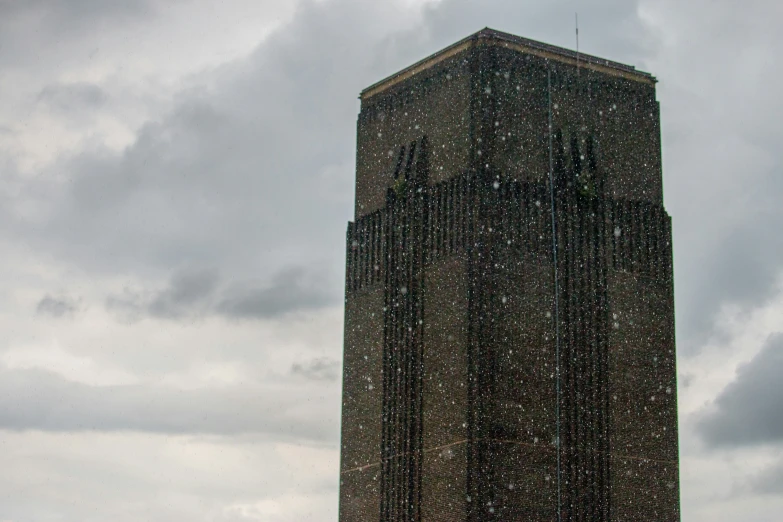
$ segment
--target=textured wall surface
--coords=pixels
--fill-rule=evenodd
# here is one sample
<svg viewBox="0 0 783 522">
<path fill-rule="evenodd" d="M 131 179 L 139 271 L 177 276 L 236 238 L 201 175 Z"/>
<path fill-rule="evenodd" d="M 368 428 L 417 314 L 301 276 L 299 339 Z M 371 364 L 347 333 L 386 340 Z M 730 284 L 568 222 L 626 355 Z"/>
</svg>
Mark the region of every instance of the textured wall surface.
<svg viewBox="0 0 783 522">
<path fill-rule="evenodd" d="M 425 451 L 422 472 L 422 520 L 443 521 L 459 520 L 465 514 L 466 482 L 465 472 L 467 464 L 466 457 L 468 389 L 467 382 L 467 310 L 468 293 L 467 268 L 464 256 L 456 255 L 433 264 L 427 269 L 426 284 L 423 372 L 424 376 L 423 433 L 423 447 Z"/>
<path fill-rule="evenodd" d="M 414 69 L 375 86 L 362 99 L 357 138 L 356 218 L 347 233 L 345 353 L 340 509 L 341 521 L 558 520 L 679 521 L 679 494 L 671 224 L 662 202 L 659 117 L 653 77 L 588 56 L 579 66 L 569 51 L 534 45 L 491 31 L 479 33 Z"/>
<path fill-rule="evenodd" d="M 376 286 L 362 292 L 349 295 L 346 301 L 345 347 L 344 358 L 341 463 L 341 488 L 340 521 L 364 521 L 377 519 L 380 508 L 380 478 L 379 451 L 381 440 L 382 363 L 381 358 L 383 342 L 383 288 Z"/>
</svg>

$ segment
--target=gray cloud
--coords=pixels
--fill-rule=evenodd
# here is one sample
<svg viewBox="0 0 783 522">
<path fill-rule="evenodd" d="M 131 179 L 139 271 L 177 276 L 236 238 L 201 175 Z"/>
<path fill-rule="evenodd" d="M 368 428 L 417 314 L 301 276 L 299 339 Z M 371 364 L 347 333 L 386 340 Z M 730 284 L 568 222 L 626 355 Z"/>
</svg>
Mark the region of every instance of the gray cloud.
<svg viewBox="0 0 783 522">
<path fill-rule="evenodd" d="M 303 363 L 294 363 L 291 368 L 291 374 L 302 376 L 309 380 L 316 380 L 335 381 L 339 378 L 340 362 L 330 358 L 322 357 Z"/>
<path fill-rule="evenodd" d="M 200 305 L 210 298 L 216 290 L 218 279 L 217 273 L 213 271 L 202 271 L 198 272 L 179 272 L 173 276 L 168 287 L 157 293 L 147 305 L 148 314 L 156 317 L 176 319 L 199 312 Z"/>
<path fill-rule="evenodd" d="M 742 213 L 743 217 L 722 238 L 713 252 L 681 252 L 685 256 L 703 257 L 702 272 L 692 279 L 693 293 L 683 312 L 683 321 L 686 335 L 702 336 L 713 332 L 712 321 L 722 306 L 728 303 L 738 304 L 746 307 L 759 306 L 772 296 L 775 290 L 774 280 L 783 271 L 783 236 L 778 232 L 783 224 L 783 206 L 779 202 L 783 189 L 783 160 L 772 171 L 762 173 L 762 179 L 744 194 L 743 199 L 754 201 Z"/>
<path fill-rule="evenodd" d="M 294 262 L 322 268 L 333 292 L 341 292 L 344 228 L 351 210 L 353 127 L 356 94 L 364 83 L 356 80 L 356 69 L 350 74 L 333 74 L 333 63 L 323 60 L 318 47 L 300 48 L 300 40 L 314 28 L 325 40 L 354 49 L 359 64 L 370 58 L 369 50 L 348 43 L 354 37 L 311 18 L 334 8 L 349 18 L 347 6 L 311 6 L 299 20 L 246 59 L 215 72 L 215 91 L 182 91 L 169 110 L 140 128 L 134 143 L 120 153 L 93 149 L 66 157 L 38 180 L 25 180 L 23 192 L 12 196 L 44 211 L 34 217 L 14 215 L 9 205 L 0 217 L 10 233 L 31 242 L 43 251 L 56 252 L 62 261 L 97 273 L 138 272 L 167 273 L 172 266 L 194 265 L 218 266 L 242 279 L 251 278 L 260 272 L 275 272 Z M 53 185 L 49 176 L 67 178 L 70 183 Z M 329 122 L 327 127 L 312 122 Z"/>
<path fill-rule="evenodd" d="M 58 318 L 71 316 L 80 308 L 79 300 L 66 296 L 54 296 L 46 294 L 36 305 L 36 313 L 40 315 L 45 315 Z"/>
<path fill-rule="evenodd" d="M 0 2 L 0 54 L 0 64 L 4 69 L 33 70 L 32 64 L 56 56 L 61 60 L 73 61 L 74 57 L 67 54 L 69 44 L 90 39 L 99 40 L 109 24 L 114 30 L 136 22 L 140 22 L 153 16 L 156 10 L 154 1 L 146 0 L 111 1 L 93 0 L 29 0 L 24 2 L 6 1 Z M 93 48 L 98 49 L 99 44 Z"/>
<path fill-rule="evenodd" d="M 94 24 L 102 20 L 111 20 L 116 21 L 125 17 L 136 17 L 144 15 L 152 15 L 154 11 L 153 3 L 148 0 L 131 0 L 120 2 L 107 2 L 100 0 L 29 0 L 25 2 L 4 1 L 0 6 L 0 10 L 3 14 L 3 18 L 10 26 L 13 21 L 37 25 L 46 31 L 36 35 L 39 40 L 65 33 L 75 36 L 73 32 L 83 28 L 98 29 Z"/>
<path fill-rule="evenodd" d="M 333 301 L 327 293 L 314 281 L 308 281 L 305 272 L 300 268 L 285 270 L 277 274 L 270 286 L 263 288 L 256 288 L 248 287 L 234 290 L 232 295 L 225 297 L 217 306 L 217 311 L 225 317 L 236 319 L 247 319 L 276 317 L 295 311 L 319 308 L 328 304 Z"/>
<path fill-rule="evenodd" d="M 722 391 L 708 411 L 703 412 L 697 427 L 698 432 L 706 443 L 713 447 L 726 446 L 743 446 L 783 442 L 783 388 L 780 377 L 783 373 L 783 334 L 777 334 L 769 337 L 760 352 L 748 363 L 738 369 L 736 379 Z"/>
<path fill-rule="evenodd" d="M 779 495 L 783 494 L 783 461 L 778 460 L 767 467 L 749 477 L 744 485 L 744 489 L 748 490 L 755 493 L 765 495 Z"/>
<path fill-rule="evenodd" d="M 283 440 L 333 441 L 336 434 L 337 422 L 334 410 L 325 404 L 338 398 L 332 394 L 322 395 L 323 407 L 312 408 L 314 389 L 304 386 L 287 386 L 285 382 L 274 384 L 252 384 L 214 389 L 182 390 L 148 384 L 95 387 L 69 381 L 51 373 L 34 370 L 0 370 L 0 430 L 39 430 L 59 432 L 98 431 L 102 432 L 127 431 L 180 434 L 187 433 L 226 435 L 259 434 Z"/>
<path fill-rule="evenodd" d="M 690 2 L 686 17 L 677 14 L 682 4 L 674 0 L 647 2 L 648 19 L 657 19 L 655 45 L 646 58 L 661 81 L 658 88 L 662 111 L 664 174 L 667 205 L 673 217 L 676 294 L 681 354 L 690 355 L 704 345 L 704 338 L 712 334 L 715 315 L 727 302 L 750 308 L 762 304 L 770 295 L 775 278 L 783 268 L 783 239 L 778 231 L 783 223 L 783 208 L 778 201 L 783 190 L 783 155 L 776 144 L 783 140 L 783 131 L 777 123 L 783 104 L 777 94 L 783 87 L 783 76 L 768 65 L 783 43 L 772 19 L 779 15 L 779 6 L 771 2 L 751 1 L 742 10 L 729 0 Z M 679 42 L 693 42 L 686 52 L 673 52 Z M 709 79 L 730 71 L 725 82 L 717 84 Z M 693 14 L 707 10 L 715 16 L 693 18 Z"/>
<path fill-rule="evenodd" d="M 109 296 L 106 300 L 106 308 L 115 312 L 127 320 L 134 321 L 146 316 L 162 319 L 170 319 L 197 318 L 208 314 L 217 289 L 218 281 L 217 271 L 212 270 L 187 270 L 174 273 L 166 286 L 161 289 L 145 292 L 129 289 L 125 289 L 123 293 Z"/>
<path fill-rule="evenodd" d="M 45 104 L 52 109 L 68 113 L 69 112 L 98 109 L 107 101 L 108 95 L 100 86 L 84 82 L 77 82 L 75 83 L 62 83 L 50 84 L 40 91 L 38 95 L 38 101 Z"/>
<path fill-rule="evenodd" d="M 230 285 L 221 285 L 219 276 L 215 270 L 185 271 L 176 272 L 165 287 L 154 291 L 140 291 L 128 289 L 119 294 L 110 295 L 106 300 L 106 308 L 116 313 L 125 320 L 132 322 L 145 317 L 173 320 L 189 320 L 212 316 L 220 316 L 228 319 L 239 320 L 276 318 L 290 313 L 321 308 L 336 301 L 324 288 L 321 282 L 317 281 L 300 267 L 290 267 L 275 273 L 265 285 L 254 281 L 237 282 Z"/>
<path fill-rule="evenodd" d="M 420 49 L 427 39 L 439 47 L 447 45 L 486 26 L 569 48 L 575 48 L 574 19 L 575 4 L 568 0 L 559 0 L 543 3 L 532 0 L 492 0 L 480 3 L 469 0 L 452 0 L 433 4 L 426 10 L 423 25 L 426 29 L 412 28 L 406 36 L 419 35 L 413 38 L 397 37 L 396 41 L 402 46 Z M 651 34 L 639 16 L 638 3 L 621 0 L 605 0 L 591 3 L 579 9 L 581 48 L 585 53 L 596 54 L 643 68 L 645 59 L 655 42 L 655 36 Z"/>
<path fill-rule="evenodd" d="M 29 15 L 33 14 L 52 23 L 60 22 L 71 26 L 75 23 L 81 21 L 91 21 L 102 18 L 112 18 L 126 14 L 150 13 L 153 7 L 149 0 L 132 0 L 121 2 L 107 2 L 100 0 L 70 0 L 66 2 L 59 0 L 30 0 L 26 2 L 3 2 L 2 7 L 3 13 L 9 16 Z"/>
</svg>

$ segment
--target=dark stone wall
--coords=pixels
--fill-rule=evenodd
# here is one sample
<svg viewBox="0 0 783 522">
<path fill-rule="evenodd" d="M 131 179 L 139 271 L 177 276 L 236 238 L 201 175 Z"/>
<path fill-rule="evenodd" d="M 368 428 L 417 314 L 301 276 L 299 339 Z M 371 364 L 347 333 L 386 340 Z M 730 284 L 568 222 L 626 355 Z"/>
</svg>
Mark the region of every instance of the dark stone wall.
<svg viewBox="0 0 783 522">
<path fill-rule="evenodd" d="M 555 346 L 552 326 L 554 319 L 552 266 L 548 259 L 525 248 L 516 248 L 513 243 L 501 252 L 499 265 L 493 275 L 497 280 L 497 289 L 489 304 L 493 327 L 496 363 L 490 417 L 492 421 L 489 455 L 492 471 L 491 498 L 484 502 L 486 510 L 492 509 L 493 520 L 552 520 L 556 514 L 556 415 Z"/>
<path fill-rule="evenodd" d="M 424 456 L 422 472 L 422 522 L 440 521 L 447 522 L 461 519 L 465 512 L 467 456 L 466 452 L 468 397 L 468 367 L 467 338 L 468 316 L 468 281 L 467 262 L 464 254 L 458 254 L 432 264 L 427 268 L 426 283 L 423 371 L 424 375 L 423 428 L 423 440 Z"/>
<path fill-rule="evenodd" d="M 340 506 L 340 520 L 346 522 L 376 520 L 380 509 L 380 464 L 382 388 L 383 308 L 384 291 L 380 285 L 357 292 L 349 292 L 346 298 L 346 314 L 344 340 L 342 427 L 341 445 Z"/>
<path fill-rule="evenodd" d="M 459 55 L 417 75 L 413 81 L 406 82 L 363 102 L 357 125 L 357 160 L 355 217 L 360 217 L 385 205 L 386 191 L 394 182 L 393 173 L 399 158 L 401 148 L 426 135 L 430 144 L 430 178 L 432 182 L 439 182 L 461 173 L 467 168 L 467 160 L 471 145 L 470 135 L 469 92 L 471 77 L 467 56 Z"/>
<path fill-rule="evenodd" d="M 356 221 L 349 224 L 346 248 L 346 320 L 340 520 L 422 521 L 555 520 L 558 512 L 558 445 L 560 449 L 561 520 L 679 520 L 679 495 L 673 291 L 671 263 L 671 222 L 662 204 L 659 115 L 653 83 L 606 74 L 481 42 L 362 102 L 358 125 Z M 553 167 L 556 235 L 553 242 L 549 179 L 550 143 Z M 557 390 L 556 351 L 560 353 L 560 401 Z M 552 133 L 548 132 L 550 86 Z"/>
<path fill-rule="evenodd" d="M 576 67 L 497 47 L 487 47 L 481 52 L 477 91 L 484 129 L 482 133 L 484 161 L 504 176 L 514 179 L 545 182 L 548 174 L 548 70 L 551 74 L 552 119 L 553 132 L 563 132 L 565 153 L 570 157 L 571 137 L 575 136 L 580 140 L 593 136 L 599 145 L 595 153 L 606 179 L 606 193 L 610 198 L 645 201 L 662 205 L 662 178 L 660 144 L 659 107 L 655 97 L 654 85 L 602 74 L 583 67 L 577 72 Z"/>
<path fill-rule="evenodd" d="M 676 370 L 673 330 L 673 301 L 670 284 L 624 270 L 618 270 L 610 275 L 609 292 L 613 327 L 610 336 L 611 433 L 612 469 L 612 513 L 615 520 L 653 520 L 679 521 L 678 441 Z"/>
</svg>

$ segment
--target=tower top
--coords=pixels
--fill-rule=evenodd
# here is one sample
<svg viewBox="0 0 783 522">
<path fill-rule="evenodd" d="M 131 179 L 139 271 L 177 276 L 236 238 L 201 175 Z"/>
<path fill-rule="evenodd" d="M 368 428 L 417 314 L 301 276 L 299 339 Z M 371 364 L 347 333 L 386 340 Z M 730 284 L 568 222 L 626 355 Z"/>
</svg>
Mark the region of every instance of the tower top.
<svg viewBox="0 0 783 522">
<path fill-rule="evenodd" d="M 361 92 L 360 99 L 366 100 L 390 87 L 410 78 L 448 58 L 481 44 L 485 45 L 500 46 L 566 64 L 577 66 L 577 60 L 580 67 L 602 73 L 648 84 L 654 84 L 657 80 L 650 74 L 636 69 L 635 67 L 548 44 L 506 33 L 489 28 L 485 28 L 435 53 L 368 87 Z"/>
</svg>

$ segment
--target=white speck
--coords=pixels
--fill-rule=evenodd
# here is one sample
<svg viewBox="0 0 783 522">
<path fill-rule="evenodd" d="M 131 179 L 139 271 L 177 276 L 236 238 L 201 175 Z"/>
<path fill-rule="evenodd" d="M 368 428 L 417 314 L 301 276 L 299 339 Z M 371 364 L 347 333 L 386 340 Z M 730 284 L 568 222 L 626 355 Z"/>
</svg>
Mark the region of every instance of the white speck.
<svg viewBox="0 0 783 522">
<path fill-rule="evenodd" d="M 447 80 L 451 80 L 452 78 L 452 76 L 449 72 L 447 75 L 446 73 L 446 78 Z"/>
<path fill-rule="evenodd" d="M 495 190 L 499 189 L 500 185 L 498 181 L 494 181 L 493 183 L 493 187 Z"/>
<path fill-rule="evenodd" d="M 400 292 L 402 295 L 406 295 L 408 290 L 407 291 L 407 287 L 403 286 L 400 288 Z"/>
<path fill-rule="evenodd" d="M 508 79 L 510 78 L 510 74 L 507 72 L 503 73 L 504 79 Z"/>
<path fill-rule="evenodd" d="M 614 236 L 616 237 L 620 237 L 621 233 L 621 229 L 619 227 L 615 227 L 614 232 Z"/>
<path fill-rule="evenodd" d="M 556 102 L 553 106 L 553 108 L 557 110 L 559 107 L 559 106 Z"/>
<path fill-rule="evenodd" d="M 546 317 L 549 318 L 551 318 L 552 315 L 551 312 L 547 311 L 546 313 Z"/>
<path fill-rule="evenodd" d="M 536 201 L 535 204 L 536 207 L 540 207 L 541 206 L 541 202 L 540 201 Z"/>
<path fill-rule="evenodd" d="M 487 86 L 486 88 L 485 86 L 484 92 L 487 94 L 491 94 L 492 90 L 491 92 L 491 87 Z"/>
<path fill-rule="evenodd" d="M 498 125 L 499 127 L 499 121 L 495 121 L 494 125 L 497 127 Z"/>
<path fill-rule="evenodd" d="M 501 300 L 503 304 L 506 304 L 508 300 L 507 297 L 503 296 Z"/>
<path fill-rule="evenodd" d="M 672 391 L 671 387 L 667 387 L 666 389 L 666 393 L 671 395 Z"/>
</svg>

